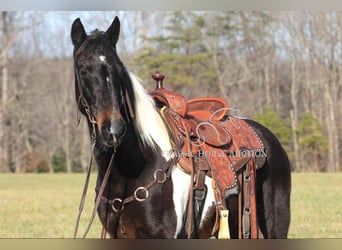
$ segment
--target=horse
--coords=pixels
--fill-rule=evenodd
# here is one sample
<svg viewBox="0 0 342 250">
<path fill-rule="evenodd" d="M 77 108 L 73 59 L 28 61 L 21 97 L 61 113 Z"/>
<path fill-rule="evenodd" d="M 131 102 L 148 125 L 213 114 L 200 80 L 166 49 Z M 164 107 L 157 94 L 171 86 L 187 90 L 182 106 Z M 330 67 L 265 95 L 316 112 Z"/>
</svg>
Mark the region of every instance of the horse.
<svg viewBox="0 0 342 250">
<path fill-rule="evenodd" d="M 154 100 L 144 89 L 142 80 L 127 69 L 117 54 L 116 46 L 119 38 L 120 28 L 120 18 L 116 17 L 106 31 L 95 30 L 88 34 L 79 18 L 74 20 L 71 29 L 75 75 L 75 96 L 79 111 L 86 117 L 94 156 L 98 171 L 95 191 L 96 193 L 97 213 L 106 232 L 113 238 L 188 238 L 189 234 L 186 224 L 188 220 L 187 211 L 192 177 L 178 166 L 177 158 L 170 154 L 174 149 L 166 121 L 162 118 Z M 267 151 L 267 156 L 261 168 L 256 171 L 255 183 L 258 225 L 262 238 L 286 238 L 289 230 L 290 216 L 291 168 L 287 154 L 274 134 L 256 121 L 244 119 L 260 138 Z M 207 176 L 205 180 L 207 191 L 197 232 L 190 237 L 203 238 L 211 238 L 216 218 L 215 200 L 211 178 Z M 229 233 L 231 238 L 239 238 L 238 227 L 237 196 L 233 195 L 228 201 L 224 200 L 229 211 Z"/>
</svg>

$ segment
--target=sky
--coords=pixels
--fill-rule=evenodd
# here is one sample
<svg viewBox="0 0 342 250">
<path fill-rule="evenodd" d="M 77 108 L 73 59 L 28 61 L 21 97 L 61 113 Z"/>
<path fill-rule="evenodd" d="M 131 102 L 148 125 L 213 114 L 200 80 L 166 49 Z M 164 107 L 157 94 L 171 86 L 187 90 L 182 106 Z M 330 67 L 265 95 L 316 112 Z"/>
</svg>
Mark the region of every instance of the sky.
<svg viewBox="0 0 342 250">
<path fill-rule="evenodd" d="M 22 12 L 18 12 L 17 20 L 23 27 L 18 41 L 20 41 L 17 46 L 21 46 L 21 55 L 25 50 L 25 53 L 35 53 L 37 48 L 40 52 L 42 56 L 55 57 L 71 57 L 73 48 L 70 38 L 70 31 L 72 22 L 78 17 L 80 17 L 87 32 L 89 32 L 97 28 L 101 30 L 106 30 L 116 15 L 120 17 L 121 23 L 121 37 L 124 31 L 126 49 L 130 49 L 130 44 L 135 42 L 135 46 L 139 46 L 139 37 L 131 31 L 133 25 L 129 19 L 129 12 L 119 11 L 108 11 L 104 12 L 100 11 L 24 11 Z M 279 29 L 277 36 L 282 39 L 290 39 L 289 34 L 283 33 L 284 29 Z M 119 51 L 121 46 L 118 46 Z"/>
<path fill-rule="evenodd" d="M 87 32 L 89 32 L 97 28 L 104 30 L 108 28 L 100 24 L 105 23 L 109 26 L 114 17 L 117 15 L 117 12 L 109 12 L 65 11 L 26 11 L 22 12 L 16 12 L 16 25 L 20 26 L 19 35 L 14 50 L 12 50 L 11 54 L 21 52 L 30 55 L 39 51 L 42 56 L 55 57 L 67 57 L 72 56 L 72 51 L 73 49 L 70 37 L 70 31 L 72 23 L 76 18 L 80 17 L 84 25 Z M 98 20 L 93 19 L 97 16 L 102 16 Z"/>
<path fill-rule="evenodd" d="M 300 1 L 296 0 L 280 0 L 276 1 L 272 0 L 242 0 L 238 1 L 234 0 L 185 0 L 162 0 L 164 1 L 156 0 L 114 0 L 95 0 L 97 1 L 89 0 L 58 0 L 60 1 L 52 0 L 13 0 L 9 1 L 1 1 L 0 5 L 0 9 L 5 10 L 42 10 L 46 11 L 55 10 L 61 11 L 66 10 L 145 10 L 309 10 L 335 10 L 342 9 L 342 2 L 334 0 L 304 0 Z"/>
</svg>

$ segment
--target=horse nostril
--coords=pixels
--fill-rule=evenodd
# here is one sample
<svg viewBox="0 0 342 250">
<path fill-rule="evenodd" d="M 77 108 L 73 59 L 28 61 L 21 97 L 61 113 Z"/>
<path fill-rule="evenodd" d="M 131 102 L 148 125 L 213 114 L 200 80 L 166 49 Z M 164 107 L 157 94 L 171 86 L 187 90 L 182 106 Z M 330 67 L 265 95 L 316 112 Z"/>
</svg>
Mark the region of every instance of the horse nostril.
<svg viewBox="0 0 342 250">
<path fill-rule="evenodd" d="M 124 130 L 125 123 L 123 122 L 125 121 L 116 121 L 118 122 L 113 122 L 111 125 L 111 131 L 110 129 L 111 134 L 117 137 L 119 137 L 123 134 Z"/>
<path fill-rule="evenodd" d="M 101 128 L 101 132 L 104 138 L 109 138 L 109 137 L 111 134 L 111 123 L 109 122 L 104 122 Z"/>
<path fill-rule="evenodd" d="M 120 121 L 114 122 L 107 121 L 102 124 L 101 129 L 102 136 L 105 140 L 107 144 L 116 144 L 119 139 L 121 138 L 124 133 L 125 129 L 125 125 L 124 121 Z"/>
</svg>

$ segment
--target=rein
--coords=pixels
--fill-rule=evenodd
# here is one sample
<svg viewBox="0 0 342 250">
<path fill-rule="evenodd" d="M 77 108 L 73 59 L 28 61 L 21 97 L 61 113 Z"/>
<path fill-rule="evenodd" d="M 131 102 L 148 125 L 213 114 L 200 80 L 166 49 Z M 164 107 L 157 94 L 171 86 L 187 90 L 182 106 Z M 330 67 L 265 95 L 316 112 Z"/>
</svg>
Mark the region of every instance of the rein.
<svg viewBox="0 0 342 250">
<path fill-rule="evenodd" d="M 116 213 L 121 213 L 124 209 L 125 205 L 133 201 L 144 202 L 149 196 L 149 189 L 158 183 L 163 184 L 171 175 L 170 171 L 172 168 L 179 160 L 180 155 L 179 152 L 183 145 L 183 141 L 180 140 L 177 148 L 173 150 L 173 156 L 166 163 L 163 169 L 160 168 L 154 171 L 153 176 L 153 180 L 147 184 L 143 186 L 136 188 L 132 195 L 129 196 L 123 200 L 119 198 L 115 198 L 110 200 L 102 195 L 101 200 L 107 203 L 112 206 L 112 210 Z M 143 196 L 138 195 L 142 191 Z"/>
<path fill-rule="evenodd" d="M 75 63 L 74 66 L 75 74 L 79 96 L 77 102 L 78 107 L 77 116 L 77 127 L 80 123 L 80 117 L 79 112 L 81 105 L 84 109 L 88 120 L 92 127 L 91 138 L 92 150 L 95 146 L 96 142 L 96 126 L 97 122 L 94 116 L 92 115 L 89 104 L 83 94 L 83 88 L 82 90 L 80 75 Z M 95 217 L 98 208 L 106 185 L 111 171 L 113 161 L 115 154 L 115 149 L 109 163 L 103 180 L 101 184 L 91 216 L 90 220 L 84 233 L 82 238 L 85 238 L 89 231 Z M 93 157 L 92 153 L 91 156 L 85 181 L 81 198 L 79 206 L 79 210 L 77 218 L 76 223 L 74 234 L 74 238 L 77 238 L 78 229 L 81 217 L 83 210 L 89 182 Z M 128 96 L 128 92 L 121 89 L 120 93 L 122 102 L 119 104 L 123 105 L 127 119 L 129 119 L 128 117 L 134 118 L 134 110 Z M 135 193 L 137 200 L 140 200 L 137 195 L 139 189 Z M 127 108 L 124 101 L 125 97 L 127 102 Z M 122 93 L 125 92 L 125 94 Z"/>
<path fill-rule="evenodd" d="M 81 215 L 83 211 L 86 195 L 87 193 L 90 176 L 91 171 L 92 161 L 93 157 L 91 156 L 85 181 L 83 190 L 79 206 L 79 210 L 77 218 L 76 223 L 74 234 L 74 238 L 78 237 L 77 236 L 78 229 L 81 217 Z"/>
<path fill-rule="evenodd" d="M 132 195 L 129 196 L 122 200 L 121 198 L 115 198 L 110 200 L 102 195 L 103 191 L 100 196 L 100 191 L 98 196 L 104 202 L 111 206 L 112 210 L 119 215 L 124 211 L 125 205 L 129 203 L 134 201 L 143 202 L 147 200 L 149 196 L 149 189 L 158 183 L 163 184 L 171 175 L 171 171 L 172 167 L 179 161 L 180 154 L 179 154 L 184 142 L 180 136 L 178 139 L 178 144 L 176 149 L 172 149 L 173 155 L 165 164 L 163 169 L 160 168 L 154 171 L 153 176 L 153 180 L 147 184 L 143 186 L 136 188 Z M 101 238 L 105 238 L 106 232 L 105 226 L 103 226 L 101 234 Z M 104 179 L 101 185 L 106 185 L 107 180 Z M 143 192 L 143 196 L 139 196 L 139 192 Z"/>
<path fill-rule="evenodd" d="M 79 93 L 79 97 L 77 103 L 78 107 L 80 107 L 80 103 L 85 110 L 88 120 L 92 126 L 91 140 L 92 150 L 95 146 L 96 142 L 96 130 L 95 126 L 97 122 L 93 115 L 91 113 L 89 105 L 86 99 L 83 94 L 79 72 L 75 64 L 74 66 L 76 79 L 76 80 Z M 115 150 L 112 155 L 111 159 L 109 163 L 102 183 L 94 206 L 90 220 L 84 233 L 82 238 L 85 238 L 89 231 L 95 217 L 98 208 L 100 203 L 100 198 L 104 191 L 105 186 L 107 182 L 111 171 L 112 165 L 113 160 L 115 155 Z M 83 190 L 79 206 L 79 210 L 76 223 L 74 234 L 74 238 L 77 238 L 78 229 L 80 221 L 84 206 L 86 196 L 88 188 L 93 158 L 93 153 L 91 156 L 85 181 Z M 79 109 L 78 109 L 77 116 L 77 125 L 79 125 L 80 121 Z"/>
<path fill-rule="evenodd" d="M 179 154 L 184 142 L 181 136 L 179 137 L 176 149 L 173 149 L 173 155 L 166 163 L 163 169 L 160 168 L 155 171 L 153 175 L 153 180 L 146 185 L 138 187 L 131 196 L 128 197 L 123 200 L 119 198 L 115 198 L 111 200 L 103 196 L 103 193 L 108 181 L 109 176 L 111 172 L 112 167 L 115 154 L 115 149 L 112 155 L 98 193 L 92 212 L 91 217 L 83 235 L 82 238 L 86 237 L 90 229 L 95 217 L 101 201 L 106 202 L 110 205 L 115 213 L 121 213 L 124 209 L 125 205 L 133 201 L 144 202 L 149 196 L 149 192 L 148 190 L 158 183 L 163 184 L 170 175 L 171 167 L 179 161 L 180 153 Z M 79 73 L 75 64 L 75 76 L 76 74 L 78 88 L 80 95 L 77 103 L 82 105 L 87 115 L 88 120 L 92 126 L 92 133 L 91 137 L 92 143 L 92 149 L 95 145 L 96 141 L 96 130 L 95 126 L 97 123 L 96 119 L 92 115 L 87 101 L 83 96 Z M 83 210 L 89 182 L 93 157 L 91 153 L 91 157 L 79 206 L 79 210 L 74 233 L 74 238 L 78 237 L 77 236 L 81 216 Z M 128 103 L 128 111 L 125 106 L 126 116 L 128 112 L 130 115 L 134 114 L 132 111 L 131 103 Z M 106 230 L 105 230 L 104 226 L 101 234 L 104 239 Z M 80 118 L 78 114 L 77 119 L 77 126 L 80 122 Z M 144 195 L 138 194 L 142 192 Z"/>
<path fill-rule="evenodd" d="M 170 176 L 170 171 L 175 164 L 179 161 L 179 151 L 183 145 L 183 140 L 179 137 L 179 142 L 176 149 L 173 150 L 173 156 L 166 163 L 163 169 L 158 169 L 154 172 L 153 176 L 153 180 L 146 185 L 138 187 L 131 196 L 128 197 L 123 200 L 119 198 L 115 198 L 111 200 L 103 196 L 103 193 L 108 181 L 109 176 L 111 172 L 113 160 L 115 155 L 115 150 L 113 153 L 102 182 L 92 211 L 91 217 L 82 238 L 86 237 L 89 231 L 92 224 L 101 201 L 106 202 L 110 205 L 115 213 L 119 213 L 123 212 L 125 205 L 133 201 L 144 202 L 149 196 L 148 190 L 158 183 L 163 184 Z M 74 237 L 76 239 L 81 216 L 83 209 L 87 191 L 89 182 L 89 179 L 91 171 L 92 157 L 91 158 L 86 178 L 80 203 L 79 207 L 79 211 L 75 228 Z M 101 235 L 105 235 L 105 230 L 104 226 Z M 140 196 L 139 192 L 144 192 L 144 197 Z"/>
<path fill-rule="evenodd" d="M 115 155 L 115 150 L 112 155 L 111 159 L 109 163 L 103 180 L 100 187 L 98 194 L 96 198 L 95 204 L 92 211 L 91 217 L 84 233 L 82 237 L 83 239 L 87 236 L 96 214 L 96 212 L 100 204 L 100 201 L 107 183 L 108 181 L 109 176 L 111 172 L 113 160 Z M 88 169 L 88 170 L 84 187 L 80 203 L 79 210 L 74 234 L 74 238 L 76 238 L 81 215 L 83 210 L 86 195 L 89 182 L 89 178 L 91 170 L 91 167 L 92 159 L 91 157 L 90 165 Z"/>
</svg>

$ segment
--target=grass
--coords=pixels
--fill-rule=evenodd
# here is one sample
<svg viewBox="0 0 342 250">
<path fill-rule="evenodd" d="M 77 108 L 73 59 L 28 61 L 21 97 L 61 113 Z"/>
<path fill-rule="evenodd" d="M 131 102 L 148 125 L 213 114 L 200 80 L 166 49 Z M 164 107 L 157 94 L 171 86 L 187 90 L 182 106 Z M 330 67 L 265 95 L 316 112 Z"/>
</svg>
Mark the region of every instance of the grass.
<svg viewBox="0 0 342 250">
<path fill-rule="evenodd" d="M 292 215 L 289 236 L 291 238 L 342 238 L 342 173 L 302 173 L 298 174 L 293 174 L 291 204 Z"/>
<path fill-rule="evenodd" d="M 2 174 L 0 177 L 0 195 L 1 199 L 0 212 L 0 238 L 72 238 L 74 233 L 74 229 L 78 212 L 78 208 L 80 197 L 82 192 L 85 175 L 81 174 Z M 79 228 L 79 238 L 83 234 L 90 217 L 94 199 L 95 173 L 91 178 L 86 202 Z M 100 236 L 101 228 L 99 220 L 96 218 L 92 227 L 88 235 L 89 238 L 97 238 Z"/>
<path fill-rule="evenodd" d="M 0 174 L 0 238 L 72 238 L 78 211 L 78 205 L 84 182 L 85 174 Z M 289 238 L 342 238 L 342 173 L 294 173 L 292 180 L 292 191 L 291 204 L 292 214 Z M 79 238 L 84 231 L 89 219 L 93 205 L 96 174 L 93 174 L 90 181 L 88 194 L 79 230 Z M 89 233 L 87 238 L 96 238 L 100 237 L 101 226 L 97 217 Z"/>
</svg>

